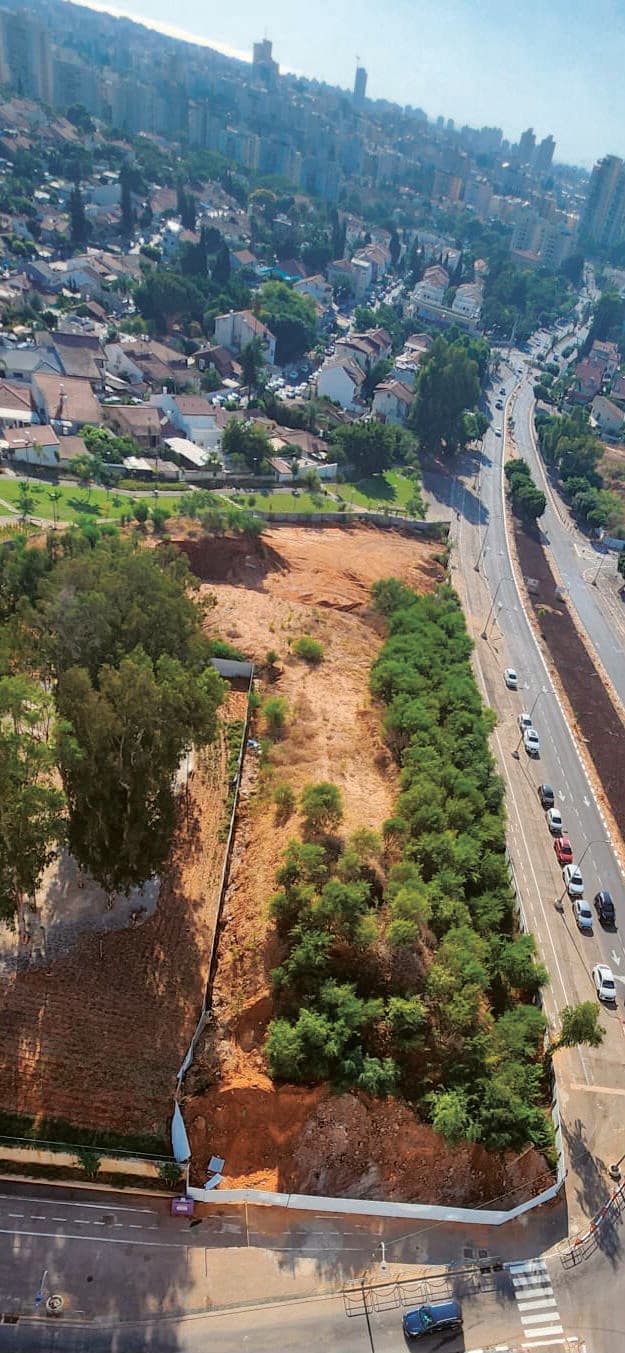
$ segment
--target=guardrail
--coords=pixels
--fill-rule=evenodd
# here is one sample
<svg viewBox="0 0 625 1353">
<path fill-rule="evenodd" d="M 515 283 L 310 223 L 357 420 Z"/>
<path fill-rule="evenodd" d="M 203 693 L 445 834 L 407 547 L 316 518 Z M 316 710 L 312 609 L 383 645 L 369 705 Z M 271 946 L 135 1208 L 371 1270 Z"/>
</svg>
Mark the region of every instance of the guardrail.
<svg viewBox="0 0 625 1353">
<path fill-rule="evenodd" d="M 625 1209 L 625 1181 L 623 1181 L 595 1216 L 588 1229 L 576 1238 L 566 1250 L 562 1251 L 560 1257 L 564 1269 L 571 1269 L 587 1259 L 600 1248 L 606 1248 L 605 1238 L 610 1228 L 619 1221 Z"/>
</svg>

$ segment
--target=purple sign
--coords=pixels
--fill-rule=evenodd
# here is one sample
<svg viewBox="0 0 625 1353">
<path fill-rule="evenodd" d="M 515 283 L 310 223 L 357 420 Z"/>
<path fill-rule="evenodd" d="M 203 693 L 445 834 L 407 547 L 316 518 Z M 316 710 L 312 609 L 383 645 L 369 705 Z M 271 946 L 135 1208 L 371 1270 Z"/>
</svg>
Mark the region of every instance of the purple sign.
<svg viewBox="0 0 625 1353">
<path fill-rule="evenodd" d="M 185 1197 L 177 1197 L 172 1200 L 171 1205 L 171 1216 L 193 1216 L 194 1212 L 194 1199 Z"/>
</svg>

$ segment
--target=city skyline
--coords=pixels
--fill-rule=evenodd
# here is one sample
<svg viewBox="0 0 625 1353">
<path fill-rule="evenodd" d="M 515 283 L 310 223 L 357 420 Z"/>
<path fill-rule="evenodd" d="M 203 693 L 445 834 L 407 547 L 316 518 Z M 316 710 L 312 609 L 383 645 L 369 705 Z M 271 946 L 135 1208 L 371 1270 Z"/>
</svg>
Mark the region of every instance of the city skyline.
<svg viewBox="0 0 625 1353">
<path fill-rule="evenodd" d="M 236 11 L 208 14 L 198 0 L 188 0 L 178 24 L 172 24 L 169 0 L 127 0 L 110 5 L 97 0 L 84 0 L 90 8 L 120 14 L 181 39 L 202 43 L 239 59 L 251 59 L 252 43 L 264 34 L 272 39 L 280 68 L 351 90 L 357 64 L 368 69 L 368 97 L 423 107 L 431 118 L 443 115 L 461 125 L 500 125 L 508 139 L 515 142 L 526 127 L 534 126 L 538 140 L 551 133 L 557 142 L 556 160 L 589 167 L 606 153 L 624 153 L 625 96 L 620 79 L 620 53 L 625 40 L 625 17 L 611 0 L 599 0 L 591 15 L 556 0 L 548 13 L 534 0 L 528 0 L 520 30 L 516 7 L 485 0 L 469 9 L 461 0 L 443 0 L 433 15 L 424 4 L 408 5 L 408 0 L 394 0 L 383 30 L 369 0 L 352 17 L 343 10 L 338 17 L 326 0 L 317 9 L 314 30 L 295 28 L 285 0 L 269 0 L 260 16 L 249 0 L 242 0 Z M 601 83 L 590 79 L 600 57 Z M 605 32 L 611 30 L 615 41 L 606 45 Z"/>
</svg>

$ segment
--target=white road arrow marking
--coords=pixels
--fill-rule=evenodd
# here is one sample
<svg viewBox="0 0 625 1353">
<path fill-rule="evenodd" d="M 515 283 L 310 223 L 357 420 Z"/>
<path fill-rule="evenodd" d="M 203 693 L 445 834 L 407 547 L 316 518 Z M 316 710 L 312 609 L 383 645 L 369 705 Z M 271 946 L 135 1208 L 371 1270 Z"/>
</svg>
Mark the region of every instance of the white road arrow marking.
<svg viewBox="0 0 625 1353">
<path fill-rule="evenodd" d="M 558 796 L 561 801 L 564 802 L 566 797 L 564 793 L 562 791 L 558 791 Z"/>
<path fill-rule="evenodd" d="M 584 804 L 588 807 L 590 806 L 590 800 L 585 794 L 583 797 Z"/>
<path fill-rule="evenodd" d="M 621 957 L 617 954 L 614 948 L 611 952 L 611 957 L 614 963 L 619 967 L 621 962 Z"/>
</svg>

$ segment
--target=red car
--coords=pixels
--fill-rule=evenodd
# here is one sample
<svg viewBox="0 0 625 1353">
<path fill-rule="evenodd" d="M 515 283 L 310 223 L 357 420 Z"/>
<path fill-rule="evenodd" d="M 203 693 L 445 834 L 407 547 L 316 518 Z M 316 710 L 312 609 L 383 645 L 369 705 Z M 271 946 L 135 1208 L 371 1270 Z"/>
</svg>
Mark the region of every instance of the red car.
<svg viewBox="0 0 625 1353">
<path fill-rule="evenodd" d="M 554 848 L 559 864 L 562 865 L 573 863 L 573 854 L 571 844 L 569 838 L 564 836 L 554 838 Z"/>
</svg>

